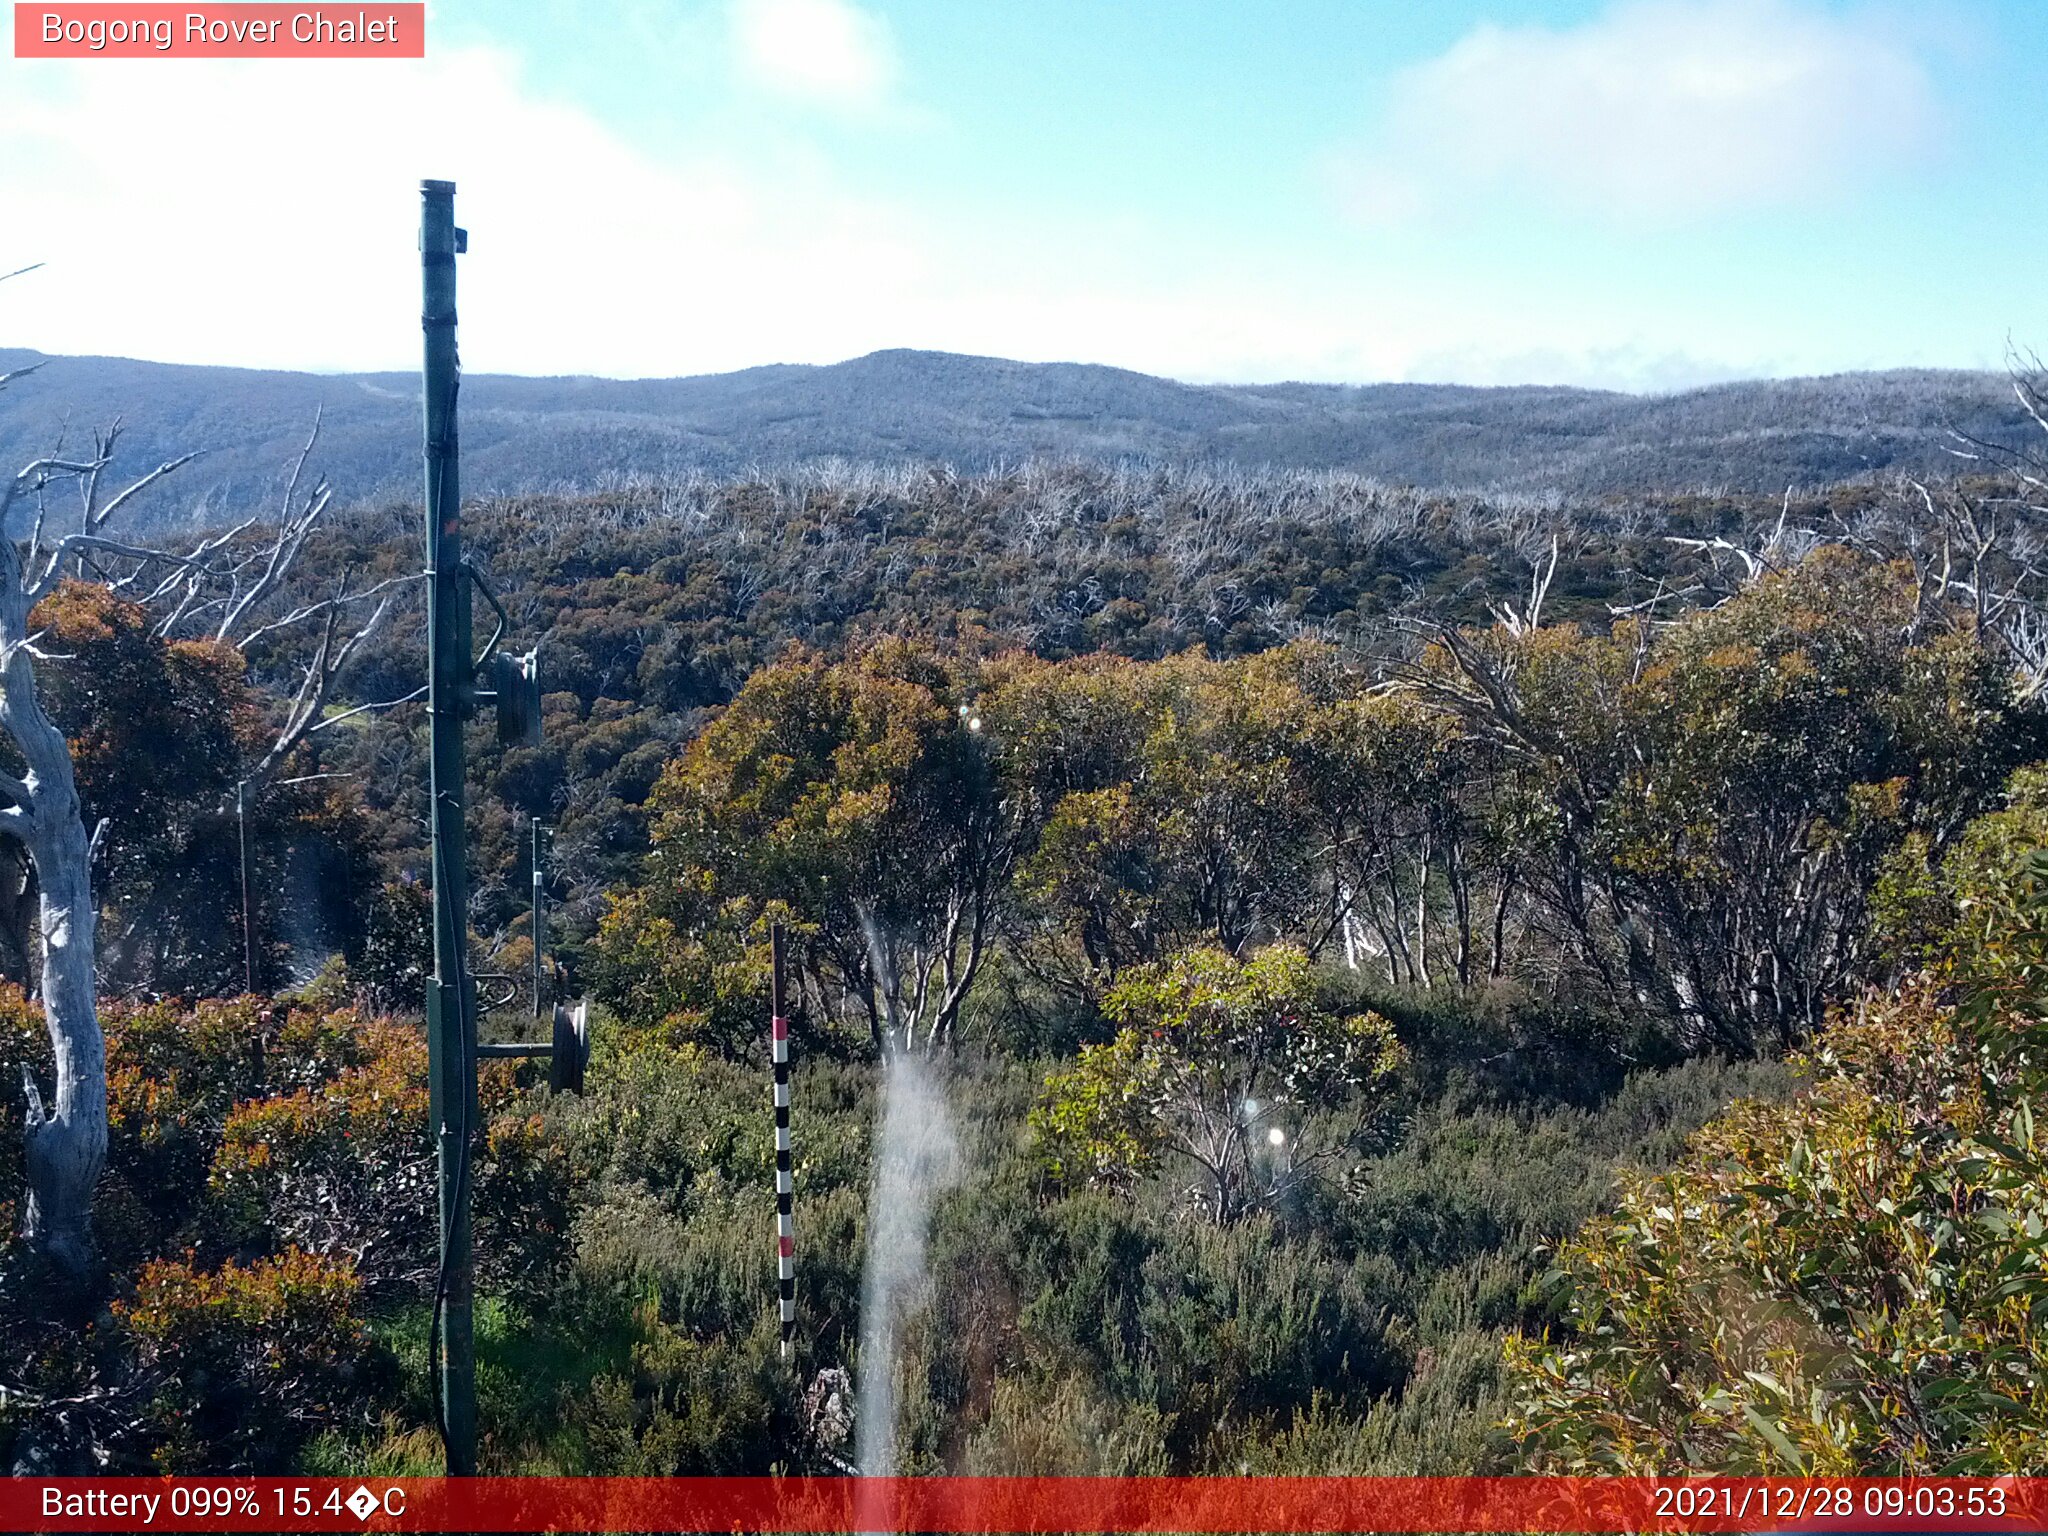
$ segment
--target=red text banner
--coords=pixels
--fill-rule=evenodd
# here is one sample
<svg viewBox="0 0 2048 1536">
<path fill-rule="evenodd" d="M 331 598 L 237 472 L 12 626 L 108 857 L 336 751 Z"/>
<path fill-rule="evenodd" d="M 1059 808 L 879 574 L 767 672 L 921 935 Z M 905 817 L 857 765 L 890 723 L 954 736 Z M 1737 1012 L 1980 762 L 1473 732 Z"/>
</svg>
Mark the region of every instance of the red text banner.
<svg viewBox="0 0 2048 1536">
<path fill-rule="evenodd" d="M 376 4 L 356 7 L 252 3 L 220 3 L 192 5 L 20 3 L 14 4 L 14 51 L 16 58 L 424 58 L 426 9 L 423 3 Z"/>
<path fill-rule="evenodd" d="M 703 1478 L 637 1479 L 27 1478 L 0 1479 L 0 1530 L 21 1532 L 126 1531 L 621 1532 L 1276 1532 L 2019 1532 L 2048 1530 L 2048 1479 L 1478 1478 Z"/>
</svg>

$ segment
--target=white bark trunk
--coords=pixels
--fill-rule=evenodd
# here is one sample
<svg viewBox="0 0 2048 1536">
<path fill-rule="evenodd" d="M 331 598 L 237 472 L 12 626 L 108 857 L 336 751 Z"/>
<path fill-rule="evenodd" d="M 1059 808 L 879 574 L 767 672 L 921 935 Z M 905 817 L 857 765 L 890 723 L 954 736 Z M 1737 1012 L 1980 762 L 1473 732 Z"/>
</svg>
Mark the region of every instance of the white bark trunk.
<svg viewBox="0 0 2048 1536">
<path fill-rule="evenodd" d="M 43 948 L 42 1001 L 55 1063 L 55 1093 L 40 1112 L 32 1095 L 25 1147 L 28 1193 L 22 1235 L 70 1276 L 82 1280 L 91 1270 L 90 1218 L 93 1194 L 104 1163 L 107 1143 L 105 1049 L 96 1013 L 94 974 L 94 910 L 89 887 L 86 837 L 78 817 L 75 793 L 67 793 L 72 813 L 38 836 L 31 845 L 41 887 L 40 920 Z M 39 793 L 39 813 L 48 805 Z"/>
<path fill-rule="evenodd" d="M 107 1154 L 106 1055 L 96 1012 L 95 915 L 89 879 L 90 846 L 82 820 L 69 744 L 40 707 L 27 640 L 29 600 L 15 545 L 0 533 L 0 727 L 20 750 L 28 771 L 21 780 L 0 783 L 0 823 L 26 845 L 40 888 L 41 998 L 54 1061 L 54 1093 L 47 1103 L 26 1073 L 25 1163 L 28 1185 L 21 1230 L 32 1246 L 78 1283 L 86 1281 L 92 1266 L 90 1223 L 93 1194 Z"/>
</svg>

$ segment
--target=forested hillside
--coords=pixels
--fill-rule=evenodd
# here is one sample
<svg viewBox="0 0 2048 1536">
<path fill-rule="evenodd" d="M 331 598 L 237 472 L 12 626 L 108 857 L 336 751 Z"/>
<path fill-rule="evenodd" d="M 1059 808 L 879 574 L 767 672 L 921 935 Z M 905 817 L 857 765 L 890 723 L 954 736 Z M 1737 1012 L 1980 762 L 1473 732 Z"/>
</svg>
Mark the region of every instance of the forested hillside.
<svg viewBox="0 0 2048 1536">
<path fill-rule="evenodd" d="M 554 867 L 572 952 L 647 846 L 646 797 L 663 762 L 793 639 L 831 654 L 886 636 L 915 635 L 975 655 L 1018 649 L 1054 662 L 1100 653 L 1154 661 L 1194 649 L 1216 658 L 1247 657 L 1300 639 L 1331 645 L 1367 678 L 1415 652 L 1430 623 L 1492 624 L 1497 609 L 1525 610 L 1537 571 L 1547 571 L 1544 617 L 1605 632 L 1623 611 L 1652 620 L 1719 601 L 1741 588 L 1746 567 L 1726 545 L 1768 550 L 1781 563 L 1832 540 L 1887 558 L 1939 560 L 1946 533 L 1910 489 L 1844 488 L 1818 498 L 1667 498 L 1565 513 L 1514 502 L 1395 493 L 1348 476 L 1105 471 L 1069 466 L 970 476 L 914 471 L 815 474 L 624 492 L 593 499 L 523 499 L 479 505 L 471 520 L 479 553 L 524 627 L 540 637 L 550 739 L 541 749 L 506 752 L 480 732 L 474 748 L 496 794 L 484 803 L 483 868 L 503 874 L 479 894 L 484 932 L 515 924 L 523 894 L 516 817 L 538 815 L 558 828 Z M 326 744 L 322 761 L 356 772 L 394 830 L 419 786 L 414 716 L 360 717 Z M 335 522 L 318 552 L 319 569 L 350 566 L 367 582 L 406 568 L 417 536 L 408 515 L 367 513 Z M 411 689 L 418 629 L 396 620 L 367 648 L 351 682 L 360 699 L 396 698 Z M 393 830 L 395 857 L 419 877 L 415 833 Z"/>
<path fill-rule="evenodd" d="M 2012 399 L 2002 375 L 1914 370 L 1728 384 L 1655 397 L 1563 388 L 1477 388 L 1428 384 L 1193 386 L 1117 369 L 892 350 L 825 367 L 777 366 L 695 378 L 631 381 L 472 375 L 463 382 L 465 485 L 497 495 L 565 491 L 822 463 L 947 464 L 971 472 L 1033 459 L 1348 471 L 1396 486 L 1576 496 L 1714 489 L 1775 493 L 1897 471 L 1926 477 L 1954 470 L 1952 427 L 1974 436 L 2009 436 Z M 417 494 L 418 379 L 408 374 L 318 375 L 57 357 L 0 349 L 0 373 L 43 363 L 42 388 L 0 394 L 0 436 L 41 450 L 88 422 L 126 421 L 120 464 L 137 470 L 194 449 L 206 456 L 136 506 L 142 523 L 204 524 L 271 495 L 318 411 L 324 415 L 322 467 L 356 499 Z"/>
<path fill-rule="evenodd" d="M 492 1065 L 476 1174 L 485 1470 L 535 1473 L 845 1471 L 880 1367 L 895 1386 L 893 1467 L 971 1472 L 1457 1472 L 1610 1465 L 1868 1469 L 2043 1465 L 2039 1346 L 2001 1310 L 2043 1282 L 2039 1246 L 2016 1245 L 2041 1184 L 2010 1118 L 2034 1084 L 2032 1047 L 1998 1043 L 2043 995 L 2026 859 L 2042 832 L 2040 513 L 1997 464 L 1973 482 L 1578 500 L 1402 491 L 1350 474 L 1064 465 L 986 471 L 828 468 L 480 500 L 468 513 L 477 558 L 541 657 L 547 734 L 538 748 L 471 734 L 475 966 L 520 977 L 531 958 L 523 849 L 540 819 L 564 984 L 602 1004 L 587 1093 L 551 1094 L 531 1066 Z M 101 901 L 112 1148 L 95 1210 L 105 1280 L 87 1316 L 42 1304 L 34 1255 L 11 1238 L 0 1271 L 0 1446 L 17 1466 L 434 1470 L 439 1452 L 425 1379 L 434 1233 L 419 1010 L 426 955 L 423 779 L 414 509 L 370 503 L 322 517 L 260 614 L 371 590 L 393 598 L 252 806 L 234 796 L 308 685 L 306 634 L 213 620 L 193 579 L 59 585 L 40 611 L 50 701 L 77 758 Z M 913 1062 L 955 1135 L 888 1359 L 861 1341 L 883 1080 Z M 794 1363 L 778 1359 L 765 997 L 767 925 L 787 926 L 793 986 L 800 1318 Z M 1722 1225 L 1657 1239 L 1705 1278 L 1799 1319 L 1781 1335 L 1730 1338 L 1638 1267 L 1669 1190 L 1700 1190 Z M 1954 1330 L 1902 1291 L 1850 1316 L 1827 1300 L 1841 1265 L 1893 1273 L 1906 1253 L 1978 1307 Z M 1903 1194 L 1864 1242 L 1806 1174 L 1839 1164 L 1896 1173 Z M 0 1076 L 49 1071 L 35 1005 L 16 994 L 0 1013 Z M 1826 1239 L 1810 1272 L 1748 1258 L 1784 1208 Z M 1931 1383 L 1961 1374 L 2006 1430 L 1985 1448 Z M 32 906 L 14 902 L 0 967 L 33 984 Z M 19 1190 L 22 1106 L 0 1110 L 0 1192 Z M 237 834 L 247 823 L 253 865 L 251 954 L 240 948 Z M 1968 1218 L 1966 1252 L 1926 1257 L 1936 1222 Z"/>
</svg>

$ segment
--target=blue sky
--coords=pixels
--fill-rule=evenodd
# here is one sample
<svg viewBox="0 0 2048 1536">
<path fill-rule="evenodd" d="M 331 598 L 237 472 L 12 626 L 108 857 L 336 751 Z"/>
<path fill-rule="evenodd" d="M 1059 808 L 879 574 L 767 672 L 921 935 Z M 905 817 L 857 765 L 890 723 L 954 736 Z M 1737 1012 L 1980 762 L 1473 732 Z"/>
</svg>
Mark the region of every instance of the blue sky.
<svg viewBox="0 0 2048 1536">
<path fill-rule="evenodd" d="M 45 270 L 0 290 L 0 339 L 50 350 L 315 369 L 413 368 L 412 186 L 422 174 L 455 178 L 475 243 L 464 270 L 465 357 L 473 369 L 673 375 L 913 346 L 1115 364 L 1194 380 L 1409 379 L 1673 388 L 1716 379 L 1902 365 L 1998 366 L 2010 339 L 2047 350 L 2048 5 L 2038 0 L 1435 0 L 489 0 L 431 5 L 426 61 L 0 61 L 0 206 L 37 211 L 0 227 L 0 269 L 43 259 Z"/>
</svg>

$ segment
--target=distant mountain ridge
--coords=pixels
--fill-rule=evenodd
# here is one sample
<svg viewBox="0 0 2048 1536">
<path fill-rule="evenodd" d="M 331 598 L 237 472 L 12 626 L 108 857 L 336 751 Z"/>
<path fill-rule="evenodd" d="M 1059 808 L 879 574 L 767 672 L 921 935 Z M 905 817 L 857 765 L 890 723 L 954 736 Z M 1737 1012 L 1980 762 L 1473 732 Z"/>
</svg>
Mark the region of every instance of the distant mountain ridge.
<svg viewBox="0 0 2048 1536">
<path fill-rule="evenodd" d="M 1655 397 L 1573 388 L 1382 384 L 1191 385 L 1115 368 L 894 349 L 830 365 L 772 365 L 723 374 L 647 380 L 469 375 L 461 394 L 465 489 L 472 494 L 597 488 L 620 479 L 777 468 L 829 458 L 890 462 L 941 461 L 968 470 L 1035 457 L 1233 463 L 1248 467 L 1350 470 L 1399 485 L 1577 496 L 1711 487 L 1762 492 L 1897 470 L 1940 475 L 1957 463 L 1943 451 L 1950 425 L 1989 438 L 2014 434 L 2010 396 L 2001 374 L 1907 370 L 1728 384 Z M 0 454 L 21 461 L 120 416 L 125 421 L 121 466 L 137 471 L 192 448 L 206 456 L 165 483 L 146 512 L 149 522 L 208 522 L 278 494 L 283 470 L 319 409 L 325 413 L 317 465 L 345 500 L 415 497 L 419 478 L 418 378 L 400 373 L 336 375 L 189 366 L 0 349 L 0 373 L 41 361 L 43 369 L 0 394 Z"/>
</svg>

